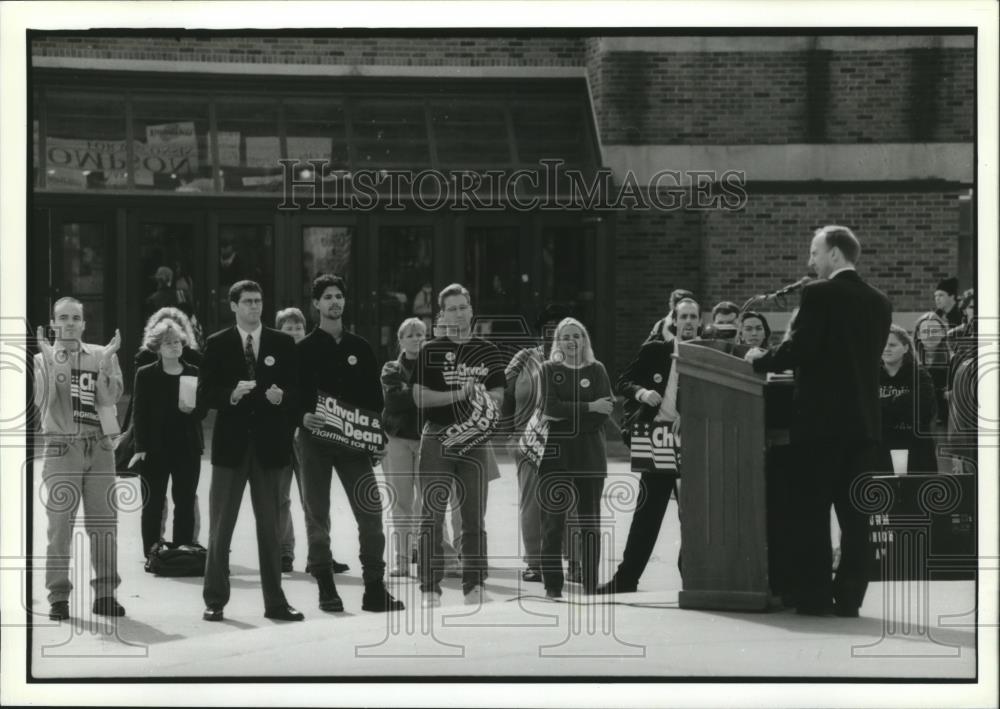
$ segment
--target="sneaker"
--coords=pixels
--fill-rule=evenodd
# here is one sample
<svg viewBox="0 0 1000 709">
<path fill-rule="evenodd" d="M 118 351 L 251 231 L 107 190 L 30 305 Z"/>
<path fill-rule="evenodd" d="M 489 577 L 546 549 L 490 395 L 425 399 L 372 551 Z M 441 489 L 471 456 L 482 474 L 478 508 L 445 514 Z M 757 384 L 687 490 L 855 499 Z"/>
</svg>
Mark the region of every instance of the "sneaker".
<svg viewBox="0 0 1000 709">
<path fill-rule="evenodd" d="M 108 596 L 96 599 L 93 604 L 92 609 L 93 613 L 99 615 L 119 617 L 125 615 L 125 609 L 118 603 L 114 597 Z"/>
<path fill-rule="evenodd" d="M 58 601 L 51 604 L 50 610 L 48 616 L 50 620 L 57 620 L 55 621 L 67 620 L 70 618 L 68 601 Z"/>
<path fill-rule="evenodd" d="M 422 593 L 422 599 L 421 604 L 422 608 L 436 608 L 441 606 L 441 593 L 432 591 Z"/>
<path fill-rule="evenodd" d="M 404 610 L 404 604 L 400 601 L 394 598 L 387 590 L 382 580 L 366 584 L 363 596 L 362 611 L 379 612 L 399 611 Z"/>
<path fill-rule="evenodd" d="M 552 588 L 547 588 L 545 592 L 547 598 L 554 599 L 560 599 L 563 597 L 560 589 Z"/>
<path fill-rule="evenodd" d="M 543 582 L 542 574 L 539 569 L 530 567 L 522 571 L 521 577 L 524 582 Z"/>
<path fill-rule="evenodd" d="M 493 601 L 492 597 L 486 593 L 484 586 L 481 584 L 477 584 L 464 593 L 464 601 L 465 605 L 480 605 Z"/>
</svg>

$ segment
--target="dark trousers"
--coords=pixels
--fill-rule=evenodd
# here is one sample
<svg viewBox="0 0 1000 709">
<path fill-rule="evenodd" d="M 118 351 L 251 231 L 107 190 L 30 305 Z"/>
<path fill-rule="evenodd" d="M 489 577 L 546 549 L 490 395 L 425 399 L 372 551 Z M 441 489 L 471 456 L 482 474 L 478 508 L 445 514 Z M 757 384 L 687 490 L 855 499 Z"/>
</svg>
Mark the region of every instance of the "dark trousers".
<svg viewBox="0 0 1000 709">
<path fill-rule="evenodd" d="M 561 591 L 564 583 L 562 561 L 564 542 L 564 532 L 569 535 L 569 546 L 575 549 L 578 556 L 571 560 L 581 564 L 583 587 L 592 590 L 597 586 L 600 555 L 600 502 L 604 484 L 604 476 L 575 474 L 553 471 L 539 474 L 539 505 L 541 521 L 541 568 L 545 588 Z M 567 528 L 567 516 L 575 512 L 573 518 Z"/>
<path fill-rule="evenodd" d="M 874 448 L 870 443 L 849 441 L 832 441 L 798 444 L 798 469 L 792 478 L 791 497 L 794 507 L 793 555 L 797 571 L 794 584 L 796 603 L 799 607 L 826 608 L 833 601 L 846 608 L 857 608 L 862 604 L 868 583 L 868 561 L 872 552 L 868 526 L 868 514 L 860 511 L 852 500 L 852 484 L 870 469 Z M 841 558 L 835 578 L 831 573 L 832 555 L 830 528 L 830 504 L 835 508 L 841 531 Z"/>
<path fill-rule="evenodd" d="M 453 484 L 456 488 L 457 498 L 453 503 L 459 505 L 461 517 L 461 535 L 456 547 L 461 552 L 463 589 L 467 590 L 483 582 L 487 576 L 487 540 L 484 520 L 488 495 L 488 453 L 484 448 L 472 449 L 462 456 L 454 455 L 444 450 L 436 435 L 443 427 L 427 424 L 421 443 L 418 480 L 422 505 L 419 539 L 419 574 L 422 592 L 437 591 L 444 574 L 444 563 L 442 533 L 445 511 Z"/>
<path fill-rule="evenodd" d="M 147 455 L 141 466 L 143 505 L 141 516 L 141 527 L 144 552 L 148 553 L 152 545 L 159 540 L 168 482 L 171 482 L 171 496 L 174 504 L 172 541 L 177 544 L 191 545 L 194 539 L 195 498 L 200 475 L 200 453 L 172 445 L 162 455 Z"/>
<path fill-rule="evenodd" d="M 222 609 L 230 598 L 229 556 L 232 537 L 245 489 L 249 481 L 252 508 L 255 516 L 261 583 L 266 611 L 284 606 L 287 602 L 281 588 L 281 571 L 278 517 L 280 486 L 280 468 L 263 468 L 257 458 L 252 442 L 242 464 L 236 468 L 213 466 L 210 494 L 210 526 L 208 551 L 203 591 L 204 604 L 210 608 Z"/>
<path fill-rule="evenodd" d="M 385 569 L 384 553 L 385 549 L 382 499 L 368 454 L 313 439 L 309 432 L 300 428 L 296 434 L 299 444 L 301 468 L 300 474 L 308 542 L 308 565 L 318 571 L 332 566 L 330 503 L 332 472 L 334 468 L 346 494 L 357 525 L 363 578 L 366 584 L 384 579 Z"/>
<path fill-rule="evenodd" d="M 628 535 L 622 561 L 616 573 L 618 580 L 628 585 L 636 585 L 645 569 L 657 541 L 662 522 L 672 493 L 676 494 L 677 476 L 660 473 L 641 473 L 637 504 Z"/>
</svg>

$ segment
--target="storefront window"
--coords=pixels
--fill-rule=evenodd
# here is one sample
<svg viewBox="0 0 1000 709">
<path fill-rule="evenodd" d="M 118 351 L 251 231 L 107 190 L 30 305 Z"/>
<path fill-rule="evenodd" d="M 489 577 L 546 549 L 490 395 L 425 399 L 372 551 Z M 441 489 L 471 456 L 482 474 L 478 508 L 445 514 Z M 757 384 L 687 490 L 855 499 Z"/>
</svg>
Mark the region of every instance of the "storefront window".
<svg viewBox="0 0 1000 709">
<path fill-rule="evenodd" d="M 140 97 L 133 100 L 134 172 L 135 189 L 148 189 L 183 192 L 214 192 L 211 152 L 209 146 L 208 97 L 191 99 L 179 95 Z"/>
<path fill-rule="evenodd" d="M 356 158 L 359 166 L 384 168 L 395 167 L 430 167 L 431 161 L 428 140 L 428 133 L 423 104 L 416 102 L 390 101 L 365 101 L 355 106 L 352 118 L 353 135 L 357 152 Z"/>
<path fill-rule="evenodd" d="M 467 99 L 456 99 L 446 103 L 434 102 L 430 108 L 439 164 L 444 168 L 482 167 L 498 165 L 506 166 L 512 162 L 510 141 L 502 104 L 474 104 Z"/>
<path fill-rule="evenodd" d="M 313 225 L 303 227 L 301 232 L 302 244 L 302 289 L 299 307 L 313 326 L 317 323 L 318 315 L 313 307 L 311 290 L 313 281 L 318 275 L 328 273 L 342 277 L 350 291 L 352 284 L 350 274 L 354 226 Z M 348 313 L 353 310 L 349 291 L 348 296 Z"/>
<path fill-rule="evenodd" d="M 219 169 L 224 192 L 260 192 L 273 193 L 280 192 L 282 187 L 281 146 L 278 124 L 278 104 L 272 100 L 259 100 L 235 97 L 216 100 L 217 109 Z"/>
<path fill-rule="evenodd" d="M 45 146 L 46 176 L 45 183 L 48 189 L 78 190 L 125 189 L 128 183 L 128 152 L 126 142 L 125 103 L 120 94 L 87 91 L 83 92 L 49 90 L 47 95 L 46 136 Z"/>
</svg>

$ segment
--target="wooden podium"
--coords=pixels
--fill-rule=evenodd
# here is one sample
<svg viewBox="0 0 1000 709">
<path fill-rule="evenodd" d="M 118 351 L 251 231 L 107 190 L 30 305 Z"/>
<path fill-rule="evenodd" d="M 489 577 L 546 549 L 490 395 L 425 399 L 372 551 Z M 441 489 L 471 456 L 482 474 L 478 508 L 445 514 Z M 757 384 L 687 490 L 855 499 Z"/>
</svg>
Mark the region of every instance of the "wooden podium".
<svg viewBox="0 0 1000 709">
<path fill-rule="evenodd" d="M 681 482 L 679 511 L 682 541 L 683 587 L 678 600 L 681 608 L 753 611 L 763 611 L 775 605 L 769 577 L 767 459 L 769 442 L 787 443 L 787 428 L 784 441 L 774 441 L 783 431 L 768 428 L 765 394 L 768 384 L 765 375 L 754 373 L 751 365 L 741 358 L 748 348 L 724 341 L 698 340 L 679 344 L 677 357 L 681 419 Z M 790 382 L 779 385 L 790 395 Z"/>
</svg>

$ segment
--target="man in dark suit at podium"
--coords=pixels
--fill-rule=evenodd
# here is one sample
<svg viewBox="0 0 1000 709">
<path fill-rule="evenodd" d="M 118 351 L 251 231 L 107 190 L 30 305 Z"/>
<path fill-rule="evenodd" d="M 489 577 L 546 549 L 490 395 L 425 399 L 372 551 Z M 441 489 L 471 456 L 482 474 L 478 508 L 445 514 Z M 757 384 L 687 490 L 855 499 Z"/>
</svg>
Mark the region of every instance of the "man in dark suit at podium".
<svg viewBox="0 0 1000 709">
<path fill-rule="evenodd" d="M 860 513 L 852 499 L 852 484 L 868 469 L 874 444 L 881 439 L 879 394 L 880 357 L 888 335 L 892 312 L 890 302 L 883 293 L 864 282 L 854 269 L 862 248 L 854 234 L 847 227 L 827 226 L 817 230 L 811 243 L 809 265 L 821 279 L 803 287 L 800 309 L 791 324 L 787 339 L 771 352 L 756 348 L 745 355 L 758 373 L 795 369 L 794 414 L 790 436 L 799 453 L 793 484 L 796 557 L 792 563 L 799 569 L 794 602 L 799 614 L 856 617 L 867 587 L 867 564 L 871 552 L 866 515 Z M 831 578 L 832 557 L 828 510 L 833 503 L 842 532 L 841 542 L 842 556 L 835 578 Z"/>
<path fill-rule="evenodd" d="M 210 506 L 210 533 L 203 592 L 206 608 L 202 617 L 207 621 L 220 621 L 230 596 L 229 567 L 230 545 L 244 491 L 249 482 L 256 527 L 261 580 L 266 618 L 299 622 L 304 616 L 288 604 L 281 588 L 281 567 L 278 522 L 281 470 L 290 463 L 297 377 L 295 343 L 290 335 L 263 326 L 260 319 L 263 303 L 261 289 L 256 282 L 245 280 L 232 284 L 229 293 L 231 310 L 235 314 L 236 324 L 208 338 L 199 385 L 198 399 L 218 411 L 212 436 Z"/>
</svg>

